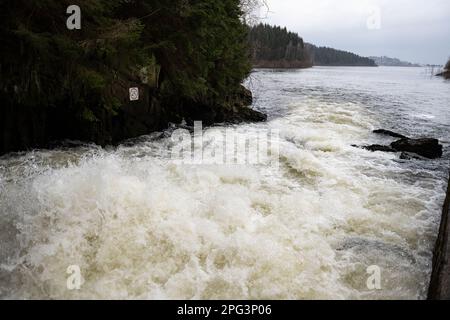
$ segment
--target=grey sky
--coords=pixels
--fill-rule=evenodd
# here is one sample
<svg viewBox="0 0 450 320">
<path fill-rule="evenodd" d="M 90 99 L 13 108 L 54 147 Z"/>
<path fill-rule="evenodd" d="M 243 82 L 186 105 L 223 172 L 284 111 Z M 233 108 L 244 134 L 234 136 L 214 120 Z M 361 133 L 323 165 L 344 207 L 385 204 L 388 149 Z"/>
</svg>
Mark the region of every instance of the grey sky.
<svg viewBox="0 0 450 320">
<path fill-rule="evenodd" d="M 305 41 L 320 45 L 351 51 L 366 56 L 374 55 L 378 56 L 385 55 L 413 62 L 436 64 L 444 64 L 450 55 L 450 0 L 298 0 L 267 0 L 270 12 L 262 8 L 260 13 L 263 18 L 263 22 L 284 26 L 291 30 L 299 33 Z M 378 23 L 378 13 L 380 18 Z"/>
</svg>

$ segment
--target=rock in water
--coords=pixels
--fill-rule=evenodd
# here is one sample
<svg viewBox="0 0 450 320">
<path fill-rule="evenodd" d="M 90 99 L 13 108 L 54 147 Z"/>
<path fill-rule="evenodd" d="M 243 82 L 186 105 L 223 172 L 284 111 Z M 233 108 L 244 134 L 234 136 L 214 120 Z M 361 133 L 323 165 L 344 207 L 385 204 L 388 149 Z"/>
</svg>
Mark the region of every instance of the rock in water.
<svg viewBox="0 0 450 320">
<path fill-rule="evenodd" d="M 413 153 L 405 152 L 401 152 L 400 156 L 398 157 L 402 160 L 425 160 L 427 159 L 423 157 Z"/>
<path fill-rule="evenodd" d="M 242 102 L 244 106 L 248 106 L 252 105 L 253 101 L 253 95 L 251 91 L 246 88 L 242 86 L 241 87 L 241 91 L 239 95 L 240 99 Z"/>
<path fill-rule="evenodd" d="M 378 134 L 380 134 L 390 136 L 395 138 L 406 139 L 408 138 L 405 136 L 392 131 L 383 129 L 377 129 L 379 130 L 374 130 L 373 133 Z"/>
<path fill-rule="evenodd" d="M 443 146 L 438 143 L 440 142 L 436 139 L 427 138 L 417 139 L 411 139 L 405 138 L 407 139 L 402 139 L 392 143 L 391 146 L 394 150 L 404 152 L 410 152 L 415 153 L 429 159 L 434 159 L 442 157 L 443 153 Z"/>
<path fill-rule="evenodd" d="M 360 148 L 365 149 L 373 152 L 377 151 L 388 152 L 396 152 L 396 150 L 389 146 L 379 145 L 370 145 L 368 146 L 363 146 Z"/>
</svg>

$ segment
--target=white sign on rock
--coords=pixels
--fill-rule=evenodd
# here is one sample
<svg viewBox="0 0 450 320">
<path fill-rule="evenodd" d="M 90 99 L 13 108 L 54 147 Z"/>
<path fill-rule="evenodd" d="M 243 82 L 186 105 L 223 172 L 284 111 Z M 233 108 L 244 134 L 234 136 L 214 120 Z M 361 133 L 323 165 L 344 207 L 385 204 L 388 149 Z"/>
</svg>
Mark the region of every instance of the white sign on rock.
<svg viewBox="0 0 450 320">
<path fill-rule="evenodd" d="M 135 101 L 139 100 L 139 88 L 135 87 L 131 88 L 129 90 L 130 101 Z"/>
</svg>

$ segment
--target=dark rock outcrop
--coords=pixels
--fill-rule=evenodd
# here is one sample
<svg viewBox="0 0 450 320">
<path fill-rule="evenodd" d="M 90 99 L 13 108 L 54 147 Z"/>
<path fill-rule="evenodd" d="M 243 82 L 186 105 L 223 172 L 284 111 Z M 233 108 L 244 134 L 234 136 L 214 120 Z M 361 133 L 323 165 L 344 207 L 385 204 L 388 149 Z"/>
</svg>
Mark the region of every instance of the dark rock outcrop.
<svg viewBox="0 0 450 320">
<path fill-rule="evenodd" d="M 399 157 L 402 160 L 424 160 L 427 159 L 416 154 L 407 152 L 402 152 Z"/>
<path fill-rule="evenodd" d="M 248 89 L 244 87 L 241 87 L 241 89 L 239 93 L 238 94 L 238 98 L 241 103 L 245 106 L 249 106 L 252 105 L 253 101 L 253 96 L 252 92 Z"/>
<path fill-rule="evenodd" d="M 400 139 L 390 144 L 389 146 L 385 145 L 377 145 L 379 144 L 364 146 L 359 146 L 359 147 L 373 152 L 377 151 L 388 152 L 401 152 L 400 159 L 408 160 L 413 159 L 421 159 L 425 158 L 430 159 L 434 159 L 442 157 L 443 153 L 443 147 L 437 139 L 429 138 L 412 139 L 405 136 L 389 130 L 379 129 L 372 131 L 375 133 L 389 136 Z"/>
<path fill-rule="evenodd" d="M 379 145 L 370 145 L 368 146 L 363 146 L 360 148 L 365 149 L 374 152 L 378 151 L 385 152 L 396 152 L 396 150 L 389 146 Z"/>
<path fill-rule="evenodd" d="M 434 159 L 442 157 L 443 153 L 443 146 L 439 144 L 439 140 L 430 138 L 414 139 L 405 138 L 392 143 L 391 146 L 394 150 L 402 152 L 409 152 L 414 153 L 429 159 Z"/>
<path fill-rule="evenodd" d="M 267 116 L 249 107 L 252 102 L 252 93 L 243 87 L 237 92 L 229 97 L 226 103 L 205 105 L 190 101 L 161 101 L 148 86 L 136 82 L 134 83 L 119 84 L 114 88 L 116 97 L 120 100 L 121 106 L 115 115 L 100 107 L 95 110 L 95 119 L 91 121 L 81 118 L 77 111 L 67 107 L 61 106 L 51 108 L 36 106 L 23 106 L 11 103 L 8 98 L 0 92 L 0 100 L 2 104 L 0 110 L 0 155 L 10 152 L 29 150 L 35 148 L 46 148 L 58 145 L 57 141 L 70 140 L 76 140 L 95 143 L 102 146 L 118 144 L 124 140 L 167 129 L 170 123 L 181 123 L 184 118 L 189 125 L 196 121 L 203 121 L 204 126 L 221 123 L 258 122 L 267 120 Z M 128 87 L 139 87 L 140 97 L 138 101 L 129 101 Z"/>
<path fill-rule="evenodd" d="M 428 300 L 450 300 L 450 247 L 449 230 L 450 198 L 450 183 L 447 192 L 447 196 L 444 204 L 440 228 L 434 251 L 432 274 L 428 294 Z"/>
<path fill-rule="evenodd" d="M 445 78 L 446 79 L 450 79 L 450 70 L 445 70 L 445 71 L 438 74 L 435 76 L 440 76 Z"/>
<path fill-rule="evenodd" d="M 403 139 L 408 137 L 405 136 L 392 131 L 383 129 L 377 129 L 379 130 L 374 130 L 373 133 L 378 134 L 380 134 L 390 136 L 396 138 Z"/>
<path fill-rule="evenodd" d="M 202 121 L 204 126 L 207 126 L 218 123 L 231 123 L 254 122 L 262 122 L 267 120 L 267 115 L 264 114 L 249 107 L 253 101 L 252 92 L 242 86 L 234 97 L 230 98 L 226 104 L 220 105 L 211 104 L 207 105 L 196 102 L 188 102 L 184 104 L 180 114 L 181 114 L 183 119 L 185 119 L 188 125 L 192 126 L 195 121 Z"/>
</svg>

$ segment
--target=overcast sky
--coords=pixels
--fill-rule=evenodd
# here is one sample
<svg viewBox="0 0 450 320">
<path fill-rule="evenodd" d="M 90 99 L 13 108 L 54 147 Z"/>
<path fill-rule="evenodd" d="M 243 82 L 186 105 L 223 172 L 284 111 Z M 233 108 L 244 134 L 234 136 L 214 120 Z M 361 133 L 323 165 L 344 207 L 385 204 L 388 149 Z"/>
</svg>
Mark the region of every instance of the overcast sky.
<svg viewBox="0 0 450 320">
<path fill-rule="evenodd" d="M 269 12 L 265 9 L 261 9 L 260 14 L 263 22 L 284 26 L 302 36 L 306 42 L 351 51 L 364 56 L 379 56 L 384 55 L 412 62 L 435 64 L 444 64 L 450 56 L 450 0 L 267 0 Z"/>
</svg>

